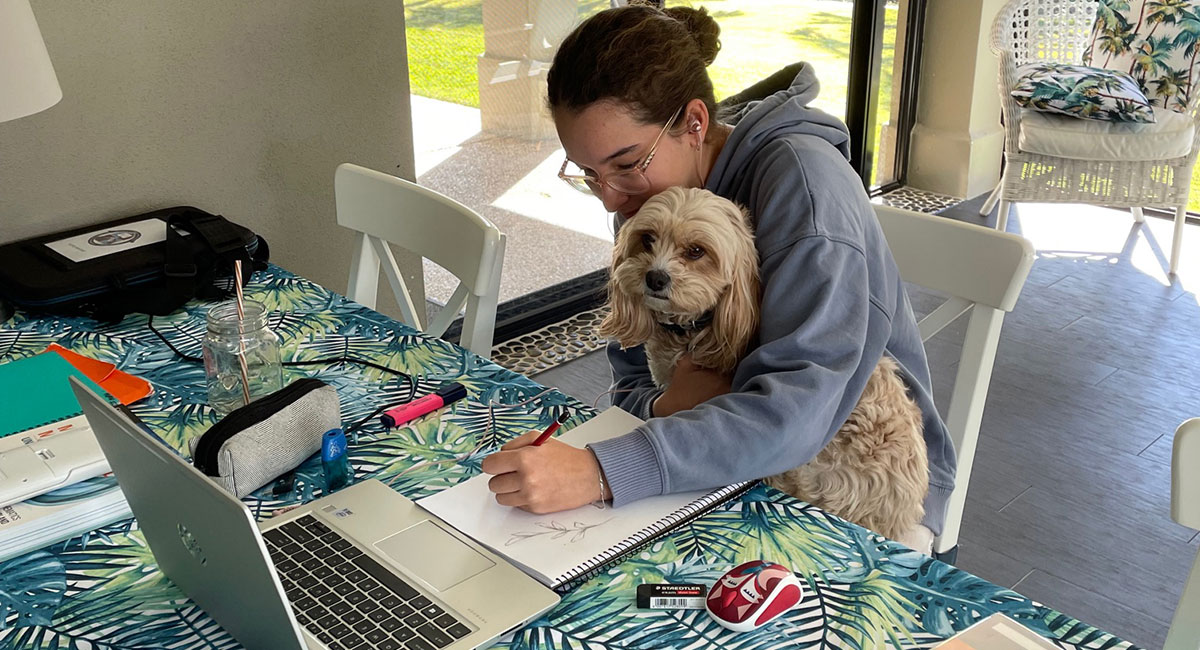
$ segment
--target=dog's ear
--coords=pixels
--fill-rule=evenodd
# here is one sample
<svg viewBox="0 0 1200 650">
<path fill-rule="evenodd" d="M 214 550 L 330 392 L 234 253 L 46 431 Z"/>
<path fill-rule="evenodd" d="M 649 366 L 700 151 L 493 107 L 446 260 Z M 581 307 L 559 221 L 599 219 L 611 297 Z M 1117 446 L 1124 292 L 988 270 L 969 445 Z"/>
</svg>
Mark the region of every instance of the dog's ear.
<svg viewBox="0 0 1200 650">
<path fill-rule="evenodd" d="M 598 327 L 598 334 L 603 337 L 617 340 L 623 348 L 632 347 L 646 342 L 652 334 L 655 323 L 649 309 L 644 306 L 641 296 L 623 288 L 624 282 L 641 282 L 641 275 L 627 265 L 629 258 L 636 254 L 634 241 L 640 241 L 640 233 L 631 223 L 626 223 L 618 233 L 614 246 L 610 275 L 607 288 L 609 312 Z"/>
<path fill-rule="evenodd" d="M 613 274 L 608 284 L 608 302 L 610 309 L 598 328 L 598 335 L 618 341 L 623 349 L 644 343 L 651 337 L 655 324 L 650 311 L 643 303 L 640 296 L 634 296 L 623 290 L 620 285 L 618 269 L 614 269 Z"/>
<path fill-rule="evenodd" d="M 627 259 L 636 254 L 635 248 L 640 242 L 640 233 L 635 238 L 635 233 L 638 229 L 636 224 L 632 223 L 632 220 L 627 220 L 617 231 L 613 246 L 610 267 L 610 271 L 614 271 Z"/>
<path fill-rule="evenodd" d="M 749 226 L 749 218 L 744 210 L 730 203 L 729 209 L 738 213 L 729 215 L 737 224 L 735 241 L 730 244 L 735 253 L 728 259 L 733 265 L 732 282 L 715 309 L 713 325 L 713 351 L 721 363 L 720 368 L 731 371 L 741 358 L 759 326 L 760 296 L 758 257 Z"/>
</svg>

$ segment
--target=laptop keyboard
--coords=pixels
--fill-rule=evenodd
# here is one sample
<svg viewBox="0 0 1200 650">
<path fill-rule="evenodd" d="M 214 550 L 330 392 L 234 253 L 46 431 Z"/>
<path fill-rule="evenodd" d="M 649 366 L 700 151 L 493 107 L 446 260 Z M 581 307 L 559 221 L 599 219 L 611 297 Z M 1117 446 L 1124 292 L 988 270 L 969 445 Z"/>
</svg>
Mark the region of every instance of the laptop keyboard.
<svg viewBox="0 0 1200 650">
<path fill-rule="evenodd" d="M 306 515 L 263 533 L 271 557 L 279 573 L 287 597 L 301 626 L 333 650 L 432 650 L 447 646 L 471 631 L 462 621 L 444 610 L 395 573 L 364 554 L 345 538 L 312 516 Z"/>
</svg>

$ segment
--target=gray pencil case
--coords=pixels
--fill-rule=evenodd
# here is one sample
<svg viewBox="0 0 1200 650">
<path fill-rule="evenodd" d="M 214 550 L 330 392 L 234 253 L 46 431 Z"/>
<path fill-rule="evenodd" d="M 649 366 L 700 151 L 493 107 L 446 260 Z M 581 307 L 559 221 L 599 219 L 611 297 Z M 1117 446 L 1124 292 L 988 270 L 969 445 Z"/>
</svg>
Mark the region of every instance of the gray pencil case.
<svg viewBox="0 0 1200 650">
<path fill-rule="evenodd" d="M 324 432 L 341 426 L 340 408 L 336 391 L 333 387 L 317 379 L 306 378 L 294 382 L 274 393 L 263 397 L 233 411 L 203 434 L 192 441 L 191 448 L 194 466 L 236 496 L 242 498 L 296 467 L 320 450 Z"/>
</svg>

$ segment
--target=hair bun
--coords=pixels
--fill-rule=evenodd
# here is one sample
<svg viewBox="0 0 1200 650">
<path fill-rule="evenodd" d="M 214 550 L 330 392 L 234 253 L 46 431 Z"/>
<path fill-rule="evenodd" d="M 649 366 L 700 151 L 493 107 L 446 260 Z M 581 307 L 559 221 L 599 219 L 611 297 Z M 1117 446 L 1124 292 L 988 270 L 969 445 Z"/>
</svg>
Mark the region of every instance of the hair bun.
<svg viewBox="0 0 1200 650">
<path fill-rule="evenodd" d="M 717 22 L 710 16 L 705 8 L 696 9 L 684 6 L 678 6 L 663 9 L 664 13 L 683 24 L 697 45 L 702 58 L 706 66 L 711 64 L 715 59 L 721 47 L 719 38 L 720 28 Z"/>
</svg>

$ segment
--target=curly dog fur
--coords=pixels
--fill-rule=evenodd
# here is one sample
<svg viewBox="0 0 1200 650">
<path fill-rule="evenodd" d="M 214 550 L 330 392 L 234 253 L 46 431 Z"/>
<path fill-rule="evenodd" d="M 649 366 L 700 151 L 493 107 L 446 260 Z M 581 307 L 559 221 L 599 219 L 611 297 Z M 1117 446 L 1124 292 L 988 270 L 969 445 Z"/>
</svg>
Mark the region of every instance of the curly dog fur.
<svg viewBox="0 0 1200 650">
<path fill-rule="evenodd" d="M 758 262 L 748 213 L 735 204 L 703 189 L 671 188 L 651 198 L 620 230 L 615 243 L 609 285 L 609 311 L 598 332 L 626 348 L 644 344 L 653 379 L 660 388 L 668 384 L 676 361 L 689 352 L 695 365 L 731 373 L 745 353 L 759 326 L 760 294 Z M 928 490 L 928 471 L 921 412 L 908 393 L 895 361 L 885 355 L 876 366 L 858 403 L 836 435 L 810 463 L 766 479 L 768 484 L 895 540 L 923 519 L 923 502 Z"/>
</svg>

